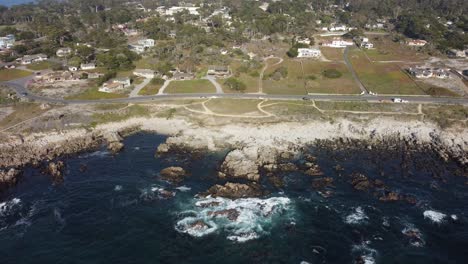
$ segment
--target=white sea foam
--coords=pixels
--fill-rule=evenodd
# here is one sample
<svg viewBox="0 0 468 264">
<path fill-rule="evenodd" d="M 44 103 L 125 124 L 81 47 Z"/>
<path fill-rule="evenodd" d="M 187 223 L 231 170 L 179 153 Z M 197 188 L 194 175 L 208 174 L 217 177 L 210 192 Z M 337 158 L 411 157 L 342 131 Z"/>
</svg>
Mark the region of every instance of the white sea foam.
<svg viewBox="0 0 468 264">
<path fill-rule="evenodd" d="M 366 264 L 372 264 L 376 263 L 375 258 L 376 258 L 378 254 L 377 250 L 373 249 L 369 247 L 365 244 L 360 244 L 362 245 L 353 245 L 352 248 L 352 252 L 355 254 L 359 254 L 361 258 L 364 262 Z"/>
<path fill-rule="evenodd" d="M 427 210 L 423 212 L 424 218 L 430 219 L 432 222 L 437 223 L 442 223 L 446 217 L 446 215 L 440 212 L 439 212 L 432 210 Z"/>
<path fill-rule="evenodd" d="M 21 201 L 19 198 L 12 198 L 14 199 L 4 202 L 0 203 L 0 216 L 3 216 L 9 214 L 11 210 L 15 207 L 20 205 Z"/>
<path fill-rule="evenodd" d="M 409 243 L 413 246 L 418 247 L 423 247 L 425 244 L 425 240 L 424 242 L 423 236 L 419 229 L 415 227 L 411 224 L 406 224 L 405 228 L 402 231 L 403 234 L 409 239 Z"/>
<path fill-rule="evenodd" d="M 182 219 L 176 223 L 175 229 L 182 233 L 186 233 L 195 237 L 200 237 L 218 231 L 223 231 L 227 233 L 226 239 L 241 243 L 258 238 L 269 233 L 271 227 L 277 216 L 291 213 L 291 203 L 290 199 L 283 197 L 276 197 L 265 199 L 249 198 L 233 200 L 217 197 L 219 198 L 207 198 L 197 199 L 191 208 L 180 213 Z"/>
<path fill-rule="evenodd" d="M 359 206 L 354 209 L 354 212 L 346 216 L 345 221 L 348 224 L 360 224 L 365 223 L 368 218 L 363 209 Z"/>
<path fill-rule="evenodd" d="M 151 186 L 153 187 L 141 189 L 141 193 L 140 198 L 141 198 L 148 201 L 158 199 L 167 199 L 175 196 L 175 192 L 168 191 L 158 186 Z"/>
<path fill-rule="evenodd" d="M 87 153 L 80 155 L 79 158 L 90 158 L 94 157 L 101 158 L 109 155 L 111 153 L 108 151 L 94 151 L 96 152 Z"/>
<path fill-rule="evenodd" d="M 458 216 L 454 214 L 451 215 L 452 220 L 457 221 L 458 220 Z"/>
<path fill-rule="evenodd" d="M 174 188 L 182 192 L 186 192 L 191 190 L 191 188 L 186 186 L 181 186 L 176 188 Z"/>
<path fill-rule="evenodd" d="M 124 188 L 120 185 L 115 185 L 114 190 L 115 191 L 120 191 Z"/>
</svg>

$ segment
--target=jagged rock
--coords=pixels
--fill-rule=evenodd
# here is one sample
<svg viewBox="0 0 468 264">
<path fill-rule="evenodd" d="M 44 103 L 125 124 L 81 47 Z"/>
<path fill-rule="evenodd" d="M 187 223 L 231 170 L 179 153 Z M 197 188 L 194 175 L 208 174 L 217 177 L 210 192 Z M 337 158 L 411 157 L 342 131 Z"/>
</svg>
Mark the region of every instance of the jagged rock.
<svg viewBox="0 0 468 264">
<path fill-rule="evenodd" d="M 228 218 L 228 219 L 232 221 L 236 221 L 240 214 L 236 209 L 227 209 L 223 210 L 211 212 L 208 212 L 208 216 L 216 217 L 219 216 L 224 216 Z"/>
<path fill-rule="evenodd" d="M 63 180 L 63 171 L 65 166 L 63 161 L 58 161 L 56 162 L 51 162 L 47 165 L 46 172 L 52 177 L 54 182 L 62 182 Z"/>
<path fill-rule="evenodd" d="M 278 150 L 275 148 L 269 147 L 263 146 L 265 147 L 260 147 L 257 152 L 258 152 L 257 157 L 257 164 L 260 166 L 268 164 L 274 164 L 277 162 L 278 156 Z"/>
<path fill-rule="evenodd" d="M 278 168 L 279 167 L 275 164 L 267 164 L 262 167 L 267 171 L 270 172 L 276 171 Z"/>
<path fill-rule="evenodd" d="M 282 188 L 284 187 L 284 183 L 282 178 L 279 176 L 271 174 L 268 174 L 268 180 L 274 187 L 278 188 Z"/>
<path fill-rule="evenodd" d="M 343 171 L 344 169 L 341 165 L 337 164 L 338 165 L 334 166 L 335 171 Z"/>
<path fill-rule="evenodd" d="M 210 195 L 214 197 L 221 197 L 233 199 L 243 198 L 250 197 L 260 197 L 263 193 L 260 186 L 254 183 L 250 184 L 246 184 L 234 183 L 229 182 L 224 185 L 215 185 L 210 188 L 204 195 Z"/>
<path fill-rule="evenodd" d="M 396 201 L 400 200 L 400 195 L 397 193 L 393 192 L 389 192 L 385 194 L 379 198 L 380 201 L 384 201 L 387 202 L 392 201 Z"/>
<path fill-rule="evenodd" d="M 279 170 L 284 171 L 297 171 L 298 169 L 298 168 L 295 164 L 291 163 L 284 163 L 282 164 L 278 164 L 278 166 L 277 166 Z"/>
<path fill-rule="evenodd" d="M 325 178 L 321 178 L 313 179 L 312 182 L 312 187 L 315 189 L 322 189 L 326 187 L 332 186 L 334 179 L 330 177 L 323 177 Z"/>
<path fill-rule="evenodd" d="M 227 177 L 236 178 L 241 178 L 253 181 L 258 181 L 260 178 L 257 162 L 257 153 L 258 149 L 255 147 L 248 147 L 250 148 L 237 149 L 232 151 L 228 153 L 221 167 L 221 172 L 225 174 Z"/>
<path fill-rule="evenodd" d="M 215 207 L 220 205 L 220 202 L 212 201 L 214 202 L 201 203 L 196 206 L 198 206 L 204 208 L 211 207 Z"/>
<path fill-rule="evenodd" d="M 315 164 L 315 165 L 310 168 L 306 171 L 304 172 L 308 175 L 313 176 L 319 176 L 323 175 L 323 173 L 318 165 Z"/>
<path fill-rule="evenodd" d="M 209 228 L 209 225 L 202 221 L 202 220 L 198 220 L 190 224 L 190 228 L 197 229 L 197 230 L 201 230 Z"/>
<path fill-rule="evenodd" d="M 306 154 L 305 156 L 304 154 L 304 159 L 309 162 L 314 163 L 316 162 L 316 157 L 310 154 Z"/>
<path fill-rule="evenodd" d="M 361 191 L 366 191 L 370 189 L 373 185 L 365 175 L 358 173 L 356 173 L 351 175 L 351 183 L 354 189 Z"/>
<path fill-rule="evenodd" d="M 117 142 L 112 142 L 108 144 L 108 149 L 111 153 L 115 154 L 119 152 L 124 148 L 124 144 L 120 142 L 115 141 Z"/>
<path fill-rule="evenodd" d="M 183 181 L 186 175 L 186 171 L 183 168 L 179 167 L 169 167 L 160 171 L 161 178 L 172 183 L 179 183 Z"/>
<path fill-rule="evenodd" d="M 17 181 L 17 177 L 20 175 L 21 171 L 14 168 L 10 168 L 12 169 L 6 170 L 8 171 L 0 170 L 0 184 L 5 185 L 12 185 L 16 183 Z"/>
<path fill-rule="evenodd" d="M 156 154 L 161 154 L 168 153 L 170 149 L 170 146 L 168 144 L 164 143 L 163 143 L 159 145 L 156 152 L 158 153 Z"/>
</svg>

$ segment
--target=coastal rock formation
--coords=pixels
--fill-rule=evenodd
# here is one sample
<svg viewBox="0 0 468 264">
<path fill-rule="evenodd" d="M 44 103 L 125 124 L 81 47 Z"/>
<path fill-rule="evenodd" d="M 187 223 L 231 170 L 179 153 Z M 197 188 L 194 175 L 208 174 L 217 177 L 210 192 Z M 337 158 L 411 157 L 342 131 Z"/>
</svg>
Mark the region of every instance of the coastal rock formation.
<svg viewBox="0 0 468 264">
<path fill-rule="evenodd" d="M 164 169 L 160 171 L 161 178 L 172 183 L 177 184 L 183 181 L 187 173 L 186 172 L 182 167 L 176 167 L 172 166 L 174 167 L 169 167 Z"/>
<path fill-rule="evenodd" d="M 362 191 L 368 191 L 371 187 L 372 189 L 373 185 L 371 181 L 364 175 L 359 173 L 355 173 L 351 175 L 351 184 L 355 190 Z"/>
<path fill-rule="evenodd" d="M 248 147 L 250 148 L 236 149 L 228 153 L 222 165 L 221 166 L 221 170 L 219 176 L 222 178 L 226 177 L 237 178 L 241 178 L 246 179 L 252 181 L 259 181 L 260 177 L 258 169 L 257 160 L 258 148 L 254 147 Z"/>
<path fill-rule="evenodd" d="M 323 177 L 325 178 L 321 178 L 313 179 L 312 182 L 312 188 L 317 189 L 323 189 L 327 187 L 332 186 L 334 179 L 330 177 Z"/>
<path fill-rule="evenodd" d="M 236 221 L 240 214 L 240 212 L 235 209 L 226 209 L 224 210 L 208 212 L 208 216 L 216 217 L 220 216 L 225 217 L 230 220 L 232 221 Z"/>
<path fill-rule="evenodd" d="M 63 161 L 59 161 L 55 162 L 51 162 L 47 165 L 46 169 L 46 173 L 47 173 L 52 177 L 54 182 L 59 182 L 63 181 L 63 171 L 65 167 L 65 165 Z"/>
<path fill-rule="evenodd" d="M 210 195 L 214 197 L 222 197 L 232 199 L 252 197 L 260 197 L 263 193 L 260 186 L 254 183 L 247 184 L 233 183 L 229 182 L 224 185 L 215 185 L 210 188 L 204 195 Z"/>
<path fill-rule="evenodd" d="M 119 152 L 124 148 L 124 143 L 123 145 L 122 140 L 123 140 L 119 133 L 115 132 L 116 133 L 107 133 L 103 135 L 108 144 L 107 148 L 111 153 L 115 154 Z"/>
<path fill-rule="evenodd" d="M 17 182 L 17 178 L 21 173 L 21 171 L 14 168 L 12 168 L 8 170 L 0 170 L 0 188 L 2 185 L 6 185 L 7 186 L 15 184 Z"/>
</svg>

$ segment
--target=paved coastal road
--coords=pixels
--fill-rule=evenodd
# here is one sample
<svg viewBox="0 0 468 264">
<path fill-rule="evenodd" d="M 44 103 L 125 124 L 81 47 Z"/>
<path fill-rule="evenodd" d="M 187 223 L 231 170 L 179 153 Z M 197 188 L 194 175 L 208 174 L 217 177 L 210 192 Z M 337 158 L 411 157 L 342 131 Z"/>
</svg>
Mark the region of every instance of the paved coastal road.
<svg viewBox="0 0 468 264">
<path fill-rule="evenodd" d="M 32 94 L 27 90 L 26 85 L 31 78 L 27 77 L 22 79 L 3 83 L 13 88 L 20 97 L 25 97 L 31 100 L 47 103 L 68 104 L 91 104 L 114 103 L 136 103 L 168 100 L 181 99 L 218 98 L 243 99 L 261 99 L 284 100 L 311 100 L 334 101 L 366 101 L 371 102 L 388 101 L 396 97 L 409 101 L 409 103 L 428 103 L 451 104 L 459 104 L 468 105 L 468 98 L 431 97 L 429 96 L 410 96 L 388 95 L 384 96 L 360 95 L 344 95 L 322 94 L 298 95 L 279 95 L 265 94 L 261 95 L 257 94 L 198 94 L 167 94 L 126 98 L 98 100 L 66 100 L 43 97 Z"/>
</svg>

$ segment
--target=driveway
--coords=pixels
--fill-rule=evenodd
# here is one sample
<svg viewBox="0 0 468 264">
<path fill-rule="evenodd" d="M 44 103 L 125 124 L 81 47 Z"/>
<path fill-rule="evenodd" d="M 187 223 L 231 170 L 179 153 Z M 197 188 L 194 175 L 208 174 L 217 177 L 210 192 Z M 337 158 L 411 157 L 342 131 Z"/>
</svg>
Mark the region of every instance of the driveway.
<svg viewBox="0 0 468 264">
<path fill-rule="evenodd" d="M 136 85 L 134 89 L 131 92 L 129 96 L 130 97 L 137 97 L 140 95 L 138 95 L 141 90 L 142 89 L 147 85 L 148 85 L 151 80 L 150 78 L 145 78 L 143 82 L 140 84 Z"/>
</svg>

